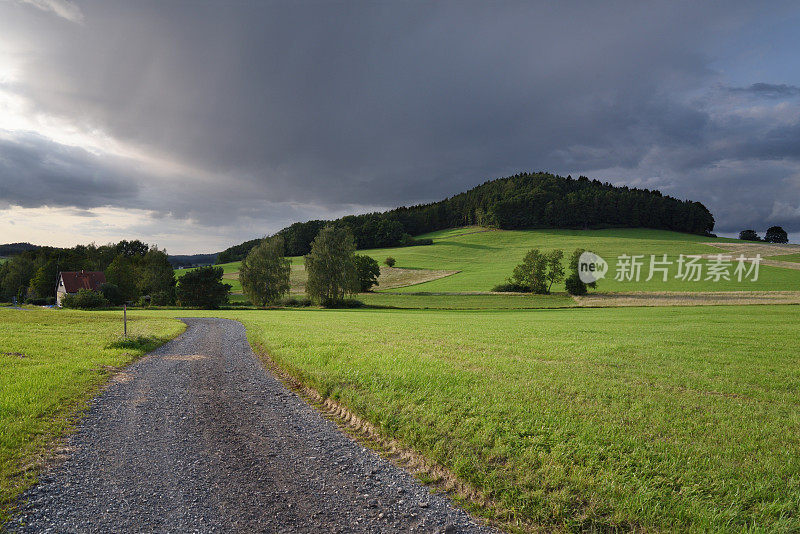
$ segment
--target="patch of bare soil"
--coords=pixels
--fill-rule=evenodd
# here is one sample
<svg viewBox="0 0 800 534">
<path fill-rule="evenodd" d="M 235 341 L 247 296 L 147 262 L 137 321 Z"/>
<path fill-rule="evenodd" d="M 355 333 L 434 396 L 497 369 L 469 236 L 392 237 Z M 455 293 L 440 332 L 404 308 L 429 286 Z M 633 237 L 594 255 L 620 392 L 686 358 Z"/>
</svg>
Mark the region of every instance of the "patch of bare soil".
<svg viewBox="0 0 800 534">
<path fill-rule="evenodd" d="M 800 291 L 721 291 L 717 292 L 649 292 L 599 293 L 573 297 L 580 307 L 614 307 L 637 306 L 688 306 L 723 305 L 778 304 L 800 304 Z"/>
<path fill-rule="evenodd" d="M 461 272 L 457 270 L 439 270 L 417 269 L 409 269 L 381 266 L 381 273 L 378 279 L 378 285 L 375 289 L 392 289 L 420 284 L 449 276 Z"/>
<path fill-rule="evenodd" d="M 714 243 L 708 242 L 704 244 L 718 248 L 730 253 L 735 256 L 742 254 L 749 258 L 759 254 L 763 257 L 770 256 L 776 256 L 800 253 L 800 245 L 788 244 L 779 244 L 748 242 L 736 243 Z M 764 265 L 800 270 L 800 263 L 767 259 L 762 259 L 761 264 Z M 703 255 L 708 258 L 716 255 Z"/>
<path fill-rule="evenodd" d="M 392 289 L 419 284 L 452 275 L 461 271 L 455 270 L 437 270 L 396 268 L 383 265 L 378 280 L 378 284 L 374 289 Z M 303 265 L 292 265 L 290 275 L 290 294 L 304 294 L 307 280 L 307 275 Z M 239 273 L 226 273 L 223 278 L 234 280 L 238 279 Z"/>
</svg>

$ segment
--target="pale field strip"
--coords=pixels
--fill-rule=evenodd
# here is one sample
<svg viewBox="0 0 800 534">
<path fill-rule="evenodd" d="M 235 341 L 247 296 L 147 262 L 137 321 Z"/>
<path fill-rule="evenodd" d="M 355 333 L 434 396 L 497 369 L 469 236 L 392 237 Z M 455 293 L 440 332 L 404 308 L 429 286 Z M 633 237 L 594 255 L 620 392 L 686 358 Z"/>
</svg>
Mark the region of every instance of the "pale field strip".
<svg viewBox="0 0 800 534">
<path fill-rule="evenodd" d="M 580 307 L 616 307 L 639 306 L 690 306 L 723 305 L 785 304 L 800 304 L 800 291 L 720 291 L 716 292 L 629 292 L 594 294 L 572 297 Z"/>
<path fill-rule="evenodd" d="M 771 266 L 800 270 L 800 263 L 767 259 L 762 258 L 769 256 L 789 255 L 800 253 L 800 245 L 788 244 L 746 243 L 715 243 L 707 242 L 703 244 L 719 248 L 731 254 L 734 260 L 741 254 L 748 259 L 754 257 L 757 253 L 762 256 L 761 264 Z M 715 259 L 716 254 L 707 254 L 702 256 L 707 259 Z"/>
</svg>

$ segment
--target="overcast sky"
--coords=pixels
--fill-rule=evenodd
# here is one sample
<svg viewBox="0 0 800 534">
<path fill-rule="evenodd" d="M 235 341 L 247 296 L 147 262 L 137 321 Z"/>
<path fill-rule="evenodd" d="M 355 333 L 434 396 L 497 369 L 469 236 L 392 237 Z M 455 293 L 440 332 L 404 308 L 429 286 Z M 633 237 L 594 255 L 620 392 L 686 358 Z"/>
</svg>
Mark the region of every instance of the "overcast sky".
<svg viewBox="0 0 800 534">
<path fill-rule="evenodd" d="M 212 252 L 300 221 L 442 199 L 488 180 L 526 170 L 578 175 L 648 188 L 705 203 L 715 216 L 720 234 L 781 224 L 800 241 L 800 9 L 796 3 L 670 2 L 285 2 L 0 0 L 0 243 L 22 241 L 63 246 L 136 237 L 174 253 Z"/>
</svg>

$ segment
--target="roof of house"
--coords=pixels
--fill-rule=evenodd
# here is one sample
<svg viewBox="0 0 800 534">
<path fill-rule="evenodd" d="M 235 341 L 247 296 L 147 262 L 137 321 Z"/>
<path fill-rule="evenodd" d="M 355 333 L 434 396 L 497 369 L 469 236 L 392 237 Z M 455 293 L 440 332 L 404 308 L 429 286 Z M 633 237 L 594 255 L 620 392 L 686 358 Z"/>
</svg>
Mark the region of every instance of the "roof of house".
<svg viewBox="0 0 800 534">
<path fill-rule="evenodd" d="M 82 271 L 76 272 L 61 272 L 60 275 L 67 293 L 75 293 L 80 289 L 99 290 L 100 286 L 106 282 L 104 273 L 99 271 Z"/>
</svg>

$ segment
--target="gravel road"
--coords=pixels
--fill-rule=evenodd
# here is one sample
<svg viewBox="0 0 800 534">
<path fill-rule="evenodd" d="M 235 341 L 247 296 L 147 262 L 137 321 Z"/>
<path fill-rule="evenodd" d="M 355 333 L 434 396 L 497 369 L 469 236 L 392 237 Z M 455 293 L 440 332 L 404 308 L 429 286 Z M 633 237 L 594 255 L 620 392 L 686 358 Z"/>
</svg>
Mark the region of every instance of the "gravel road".
<svg viewBox="0 0 800 534">
<path fill-rule="evenodd" d="M 128 368 L 94 401 L 76 433 L 69 440 L 68 458 L 41 477 L 40 483 L 22 496 L 19 515 L 6 527 L 15 532 L 384 532 L 493 532 L 479 525 L 444 497 L 432 495 L 414 478 L 351 440 L 263 369 L 246 340 L 244 328 L 239 322 L 219 319 L 187 319 L 188 329 L 183 335 Z"/>
</svg>

